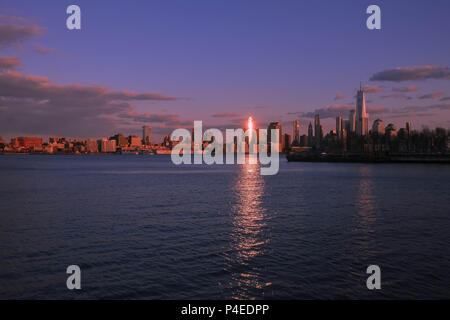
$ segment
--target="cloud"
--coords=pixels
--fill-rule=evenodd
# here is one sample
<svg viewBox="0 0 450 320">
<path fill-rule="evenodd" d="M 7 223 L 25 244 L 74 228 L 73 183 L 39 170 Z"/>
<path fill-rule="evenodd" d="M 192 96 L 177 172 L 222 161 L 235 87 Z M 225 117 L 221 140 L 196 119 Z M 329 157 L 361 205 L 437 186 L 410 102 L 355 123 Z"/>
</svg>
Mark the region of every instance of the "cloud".
<svg viewBox="0 0 450 320">
<path fill-rule="evenodd" d="M 8 17 L 4 15 L 0 15 L 0 47 L 5 47 L 11 45 L 15 45 L 29 38 L 38 36 L 42 35 L 45 29 L 42 27 L 35 24 L 31 21 L 27 19 L 20 17 Z"/>
<path fill-rule="evenodd" d="M 450 100 L 450 96 L 446 96 L 448 97 L 444 97 L 439 100 L 441 101 L 446 101 Z"/>
<path fill-rule="evenodd" d="M 133 111 L 128 111 L 130 112 L 120 114 L 119 116 L 120 118 L 131 119 L 136 122 L 158 123 L 163 125 L 166 127 L 194 125 L 192 121 L 182 120 L 179 115 L 171 114 L 161 114 L 145 113 L 141 113 Z"/>
<path fill-rule="evenodd" d="M 405 93 L 408 92 L 412 92 L 419 91 L 420 89 L 419 87 L 415 86 L 407 86 L 405 87 L 396 87 L 392 88 L 392 91 Z"/>
<path fill-rule="evenodd" d="M 389 98 L 402 99 L 411 100 L 412 98 L 408 96 L 404 95 L 406 94 L 402 92 L 396 92 L 394 93 L 382 96 L 382 98 Z"/>
<path fill-rule="evenodd" d="M 378 86 L 365 85 L 363 89 L 366 93 L 370 93 L 370 94 L 374 93 L 378 93 L 382 91 L 383 89 L 382 87 Z"/>
<path fill-rule="evenodd" d="M 443 93 L 439 91 L 437 91 L 435 92 L 423 95 L 418 97 L 420 99 L 436 99 L 441 97 L 442 95 L 443 97 Z"/>
<path fill-rule="evenodd" d="M 392 109 L 389 114 L 389 118 L 396 118 L 417 117 L 426 117 L 435 116 L 437 111 L 441 112 L 450 111 L 450 104 L 433 104 L 435 105 L 421 106 L 407 106 L 397 109 Z"/>
<path fill-rule="evenodd" d="M 342 94 L 337 94 L 334 99 L 336 101 L 337 100 L 344 99 L 344 95 Z"/>
<path fill-rule="evenodd" d="M 10 57 L 0 56 L 0 70 L 3 69 L 11 69 L 21 65 L 21 62 L 19 58 L 17 57 Z"/>
<path fill-rule="evenodd" d="M 249 109 L 269 109 L 270 107 L 271 106 L 263 105 L 259 105 L 255 106 L 251 106 L 247 108 Z"/>
<path fill-rule="evenodd" d="M 40 54 L 44 55 L 49 54 L 55 51 L 55 48 L 49 48 L 44 46 L 40 44 L 36 44 L 34 50 L 34 52 Z"/>
<path fill-rule="evenodd" d="M 211 115 L 214 117 L 220 118 L 224 118 L 237 117 L 238 115 L 234 113 L 226 112 L 221 112 L 223 113 L 218 113 Z"/>
<path fill-rule="evenodd" d="M 374 74 L 370 79 L 372 81 L 391 81 L 395 82 L 410 81 L 416 81 L 430 79 L 441 79 L 450 80 L 450 70 L 448 67 L 444 67 L 432 65 L 427 65 L 423 66 L 399 67 L 392 69 L 385 70 Z"/>
<path fill-rule="evenodd" d="M 177 100 L 178 98 L 157 93 L 147 92 L 139 93 L 125 90 L 115 91 L 103 86 L 74 84 L 70 85 L 62 85 L 54 82 L 49 78 L 23 74 L 12 70 L 0 71 L 0 126 L 3 134 L 40 134 L 74 136 L 100 136 L 111 134 L 128 120 L 132 122 L 145 122 L 158 121 L 169 125 L 181 122 L 173 115 L 134 114 L 132 102 L 137 100 L 146 101 L 166 101 Z"/>
<path fill-rule="evenodd" d="M 31 20 L 23 17 L 9 16 L 3 15 L 5 14 L 0 14 L 0 22 L 6 23 L 10 23 L 15 24 L 15 23 L 27 25 L 34 25 L 35 23 Z"/>
<path fill-rule="evenodd" d="M 382 114 L 391 112 L 387 109 L 381 106 L 367 106 L 367 108 L 366 109 L 369 114 Z"/>
<path fill-rule="evenodd" d="M 135 112 L 132 103 L 136 101 L 160 101 L 189 100 L 189 98 L 175 97 L 153 92 L 136 92 L 125 90 L 112 90 L 106 87 L 98 85 L 84 85 L 80 84 L 62 85 L 54 82 L 49 78 L 31 75 L 26 75 L 10 69 L 21 65 L 19 58 L 0 57 L 0 127 L 3 134 L 30 134 L 76 136 L 102 136 L 111 134 L 120 127 L 136 128 L 137 122 L 153 122 L 161 127 L 184 123 L 177 115 L 166 115 L 144 113 L 140 114 Z M 0 14 L 0 48 L 12 45 L 18 45 L 23 41 L 42 34 L 46 29 L 23 17 L 10 17 Z M 50 54 L 55 48 L 49 48 L 37 43 L 34 47 L 34 52 L 41 54 Z"/>
<path fill-rule="evenodd" d="M 346 105 L 335 104 L 317 109 L 313 112 L 302 112 L 294 113 L 300 116 L 306 118 L 313 118 L 317 113 L 322 119 L 329 118 L 334 118 L 338 116 L 347 116 L 350 110 L 355 110 L 355 106 L 351 105 Z M 366 111 L 370 114 L 376 114 L 390 112 L 383 107 L 379 106 L 368 106 Z"/>
<path fill-rule="evenodd" d="M 443 111 L 450 110 L 450 104 L 433 104 L 435 105 L 423 106 L 406 106 L 396 111 L 399 112 L 417 112 L 435 110 L 439 110 Z"/>
<path fill-rule="evenodd" d="M 149 93 L 137 93 L 130 91 L 125 90 L 121 90 L 121 91 L 112 92 L 108 93 L 108 97 L 112 99 L 123 100 L 129 101 L 130 100 L 163 100 L 167 101 L 174 100 L 189 100 L 189 98 L 173 97 L 164 95 L 157 93 L 147 92 Z"/>
<path fill-rule="evenodd" d="M 419 91 L 420 89 L 419 87 L 415 86 L 406 86 L 404 87 L 393 87 L 392 90 L 395 93 L 388 94 L 381 97 L 384 98 L 389 98 L 400 99 L 411 100 L 412 98 L 406 95 L 406 93 Z"/>
<path fill-rule="evenodd" d="M 301 112 L 297 113 L 299 116 L 307 118 L 314 118 L 317 113 L 322 118 L 333 118 L 339 116 L 341 116 L 348 113 L 350 110 L 355 108 L 354 106 L 348 105 L 332 104 L 334 105 L 327 106 L 317 109 L 312 112 Z"/>
<path fill-rule="evenodd" d="M 149 100 L 176 100 L 181 98 L 167 96 L 162 94 L 149 92 L 143 93 L 138 93 L 124 90 L 120 91 L 113 91 L 105 87 L 94 85 L 82 85 L 78 84 L 68 85 L 60 85 L 52 81 L 48 78 L 30 75 L 25 75 L 15 71 L 7 70 L 0 73 L 0 96 L 12 96 L 18 98 L 47 99 L 62 102 L 71 102 L 75 101 L 86 102 L 97 102 L 101 103 L 114 101 Z"/>
</svg>

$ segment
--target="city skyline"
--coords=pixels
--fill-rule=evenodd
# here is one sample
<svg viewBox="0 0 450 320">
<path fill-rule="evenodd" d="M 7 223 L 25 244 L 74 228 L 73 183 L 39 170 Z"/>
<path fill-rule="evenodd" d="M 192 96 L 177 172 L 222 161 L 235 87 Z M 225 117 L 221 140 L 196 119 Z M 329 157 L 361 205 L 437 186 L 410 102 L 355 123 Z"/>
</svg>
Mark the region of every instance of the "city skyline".
<svg viewBox="0 0 450 320">
<path fill-rule="evenodd" d="M 6 1 L 0 16 L 0 135 L 4 138 L 33 135 L 97 138 L 121 132 L 140 136 L 142 125 L 149 125 L 156 140 L 160 140 L 176 128 L 190 126 L 194 120 L 202 120 L 208 127 L 223 128 L 243 127 L 249 114 L 259 123 L 279 121 L 284 128 L 292 128 L 292 120 L 300 120 L 300 135 L 307 134 L 308 125 L 318 113 L 325 133 L 335 128 L 335 117 L 340 116 L 346 119 L 349 111 L 355 107 L 356 84 L 361 80 L 367 95 L 367 111 L 373 119 L 380 118 L 401 127 L 405 121 L 412 121 L 416 129 L 423 126 L 448 128 L 450 124 L 450 100 L 448 59 L 450 47 L 441 37 L 450 27 L 448 20 L 439 18 L 449 6 L 448 2 L 436 2 L 432 8 L 421 2 L 379 2 L 383 12 L 383 28 L 377 32 L 365 29 L 365 4 L 354 1 L 339 4 L 328 2 L 303 4 L 288 2 L 282 6 L 272 3 L 261 2 L 254 13 L 252 6 L 235 2 L 228 4 L 155 4 L 139 3 L 131 8 L 124 3 L 108 3 L 108 17 L 102 18 L 105 3 L 79 2 L 84 19 L 82 31 L 70 31 L 65 28 L 65 4 Z M 342 19 L 328 21 L 327 16 L 337 9 Z M 407 37 L 418 41 L 404 41 Z"/>
<path fill-rule="evenodd" d="M 249 116 L 243 126 L 244 130 L 251 129 L 257 130 L 261 128 L 276 129 L 280 129 L 280 151 L 284 146 L 284 141 L 285 135 L 291 140 L 287 145 L 300 145 L 301 138 L 309 140 L 308 146 L 314 145 L 319 147 L 325 135 L 335 133 L 338 139 L 342 139 L 345 135 L 353 133 L 359 136 L 367 136 L 371 133 L 380 133 L 380 126 L 382 126 L 383 135 L 385 124 L 383 120 L 377 117 L 370 125 L 369 114 L 366 110 L 366 100 L 365 98 L 366 90 L 361 83 L 356 95 L 356 106 L 348 111 L 348 120 L 343 116 L 339 115 L 335 117 L 335 127 L 330 130 L 324 130 L 324 127 L 320 120 L 320 113 L 314 114 L 314 133 L 311 132 L 312 121 L 309 121 L 307 132 L 300 133 L 305 130 L 300 130 L 301 126 L 298 119 L 292 121 L 292 132 L 287 131 L 283 134 L 282 130 L 283 124 L 279 121 L 272 121 L 265 125 L 263 124 L 257 125 L 252 116 Z M 152 127 L 146 124 L 141 127 L 142 139 L 140 140 L 143 145 L 160 144 L 160 141 L 156 142 L 151 140 Z M 49 142 L 55 138 L 61 138 L 73 140 L 93 140 L 92 137 L 75 137 L 57 136 L 53 135 L 47 137 Z M 115 132 L 113 136 L 117 137 L 119 136 L 131 138 L 138 138 L 138 135 L 132 133 L 124 136 L 122 132 Z M 413 131 L 412 122 L 404 118 L 405 129 L 409 132 Z M 165 144 L 167 139 L 171 137 L 171 133 L 162 136 L 163 144 Z M 18 138 L 36 138 L 32 136 L 21 136 L 17 137 L 11 137 L 11 141 Z M 94 138 L 102 140 L 107 139 L 106 135 Z M 387 120 L 388 126 L 395 126 L 395 124 Z M 222 131 L 235 128 L 221 128 Z M 430 128 L 423 124 L 422 128 Z M 188 125 L 185 129 L 190 129 Z M 310 139 L 314 138 L 314 142 Z M 2 136 L 0 137 L 1 142 Z"/>
</svg>

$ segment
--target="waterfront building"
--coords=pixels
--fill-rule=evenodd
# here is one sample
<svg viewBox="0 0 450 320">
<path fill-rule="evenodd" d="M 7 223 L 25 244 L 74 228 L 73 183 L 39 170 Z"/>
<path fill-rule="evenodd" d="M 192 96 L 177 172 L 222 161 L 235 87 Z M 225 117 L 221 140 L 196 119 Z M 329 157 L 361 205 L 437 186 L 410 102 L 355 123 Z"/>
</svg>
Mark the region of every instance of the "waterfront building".
<svg viewBox="0 0 450 320">
<path fill-rule="evenodd" d="M 324 135 L 323 132 L 324 132 L 323 130 L 323 126 L 320 124 L 319 123 L 318 130 L 318 138 L 316 142 L 317 149 L 318 148 L 320 148 Z"/>
<path fill-rule="evenodd" d="M 300 121 L 298 120 L 294 120 L 293 123 L 293 144 L 299 144 L 300 140 Z"/>
<path fill-rule="evenodd" d="M 142 142 L 140 138 L 136 136 L 132 135 L 130 136 L 129 136 L 128 140 L 130 148 L 131 147 L 140 147 L 142 146 Z"/>
<path fill-rule="evenodd" d="M 337 117 L 336 118 L 336 134 L 338 139 L 341 139 L 342 137 L 343 125 L 342 118 L 343 117 L 339 116 Z"/>
<path fill-rule="evenodd" d="M 409 120 L 407 123 L 406 121 L 406 129 L 408 136 L 410 136 L 412 132 L 412 124 Z"/>
<path fill-rule="evenodd" d="M 43 140 L 42 138 L 34 137 L 19 137 L 11 139 L 11 144 L 14 148 L 18 148 L 22 147 L 23 148 L 27 148 L 42 147 Z"/>
<path fill-rule="evenodd" d="M 364 136 L 368 134 L 368 126 L 369 116 L 366 110 L 365 97 L 365 93 L 362 87 L 360 85 L 360 88 L 357 93 L 356 115 L 356 134 L 360 136 Z"/>
<path fill-rule="evenodd" d="M 98 151 L 98 144 L 96 140 L 92 139 L 88 139 L 87 141 L 86 139 L 86 143 L 85 148 L 86 146 L 86 152 L 91 153 L 97 153 Z"/>
<path fill-rule="evenodd" d="M 303 147 L 309 146 L 309 137 L 305 135 L 302 135 L 300 138 L 300 146 Z"/>
<path fill-rule="evenodd" d="M 312 146 L 313 142 L 313 130 L 311 122 L 310 121 L 308 128 L 308 146 Z"/>
<path fill-rule="evenodd" d="M 268 127 L 267 141 L 269 150 L 270 150 L 271 146 L 271 130 L 274 129 L 278 129 L 279 131 L 279 152 L 281 153 L 283 149 L 283 140 L 282 127 L 280 122 L 271 122 Z"/>
<path fill-rule="evenodd" d="M 174 142 L 175 142 L 177 141 L 172 141 L 172 139 L 171 135 L 166 135 L 163 140 L 163 141 L 162 145 L 168 148 L 172 148 Z"/>
<path fill-rule="evenodd" d="M 356 130 L 356 116 L 355 111 L 353 108 L 349 113 L 349 133 L 354 133 Z"/>
<path fill-rule="evenodd" d="M 284 134 L 283 141 L 283 151 L 286 152 L 290 149 L 291 143 L 291 136 L 288 134 Z"/>
<path fill-rule="evenodd" d="M 319 130 L 320 122 L 320 118 L 319 114 L 316 114 L 314 120 L 314 133 L 316 140 L 319 136 Z"/>
<path fill-rule="evenodd" d="M 100 151 L 103 153 L 111 153 L 116 152 L 116 140 L 108 140 L 107 138 L 103 138 L 99 141 L 100 147 Z"/>
<path fill-rule="evenodd" d="M 51 144 L 55 144 L 60 143 L 60 139 L 61 141 L 60 137 L 54 136 L 50 137 L 49 138 L 49 143 Z"/>
<path fill-rule="evenodd" d="M 350 121 L 348 120 L 343 120 L 343 131 L 344 131 L 348 134 L 350 131 Z"/>
<path fill-rule="evenodd" d="M 373 134 L 384 135 L 385 133 L 385 127 L 384 122 L 380 119 L 376 119 L 373 124 L 372 128 L 372 132 Z"/>
<path fill-rule="evenodd" d="M 317 114 L 315 115 L 314 124 L 314 138 L 316 147 L 319 148 L 323 137 L 323 129 L 320 123 L 320 119 L 319 114 Z"/>
<path fill-rule="evenodd" d="M 144 125 L 143 128 L 143 138 L 142 136 L 143 144 L 146 145 L 150 145 L 151 143 L 151 127 L 147 125 Z"/>
<path fill-rule="evenodd" d="M 397 133 L 397 136 L 401 139 L 407 139 L 408 137 L 408 133 L 406 129 L 407 128 L 400 128 Z"/>
<path fill-rule="evenodd" d="M 127 147 L 129 143 L 127 137 L 126 137 L 120 133 L 118 133 L 109 139 L 117 141 L 116 142 L 116 146 L 120 148 L 125 147 Z"/>
<path fill-rule="evenodd" d="M 43 144 L 42 152 L 48 154 L 53 154 L 54 150 L 54 149 L 53 145 L 49 144 Z"/>
<path fill-rule="evenodd" d="M 387 125 L 385 129 L 385 134 L 389 137 L 393 137 L 397 136 L 397 132 L 396 128 L 394 124 L 391 123 Z"/>
</svg>

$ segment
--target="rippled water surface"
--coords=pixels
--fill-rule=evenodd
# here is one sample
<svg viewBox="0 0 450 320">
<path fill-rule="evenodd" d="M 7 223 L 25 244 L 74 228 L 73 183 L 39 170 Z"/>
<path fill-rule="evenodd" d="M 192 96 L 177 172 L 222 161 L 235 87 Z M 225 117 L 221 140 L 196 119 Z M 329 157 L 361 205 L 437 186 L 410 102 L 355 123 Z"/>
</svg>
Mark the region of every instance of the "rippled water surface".
<svg viewBox="0 0 450 320">
<path fill-rule="evenodd" d="M 0 156 L 0 298 L 41 298 L 184 299 L 275 298 L 279 299 L 342 298 L 384 299 L 389 298 L 450 298 L 450 166 L 439 165 L 289 163 L 282 161 L 279 175 L 261 176 L 257 165 L 175 166 L 167 156 Z M 82 272 L 82 291 L 69 291 L 66 287 L 66 267 L 72 264 L 80 265 Z M 366 287 L 366 267 L 372 264 L 380 265 L 382 274 L 382 290 L 370 292 Z"/>
</svg>

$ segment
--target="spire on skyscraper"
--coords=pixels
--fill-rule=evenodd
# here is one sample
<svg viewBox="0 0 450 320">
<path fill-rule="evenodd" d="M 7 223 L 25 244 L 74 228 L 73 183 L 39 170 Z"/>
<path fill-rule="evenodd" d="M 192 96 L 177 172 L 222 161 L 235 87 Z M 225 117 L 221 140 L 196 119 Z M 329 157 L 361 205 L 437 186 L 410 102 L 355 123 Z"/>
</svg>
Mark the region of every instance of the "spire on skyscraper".
<svg viewBox="0 0 450 320">
<path fill-rule="evenodd" d="M 365 97 L 365 93 L 362 86 L 362 81 L 360 81 L 360 89 L 357 93 L 356 114 L 356 134 L 362 136 L 367 135 L 368 133 L 368 122 L 369 116 L 366 111 Z"/>
</svg>

